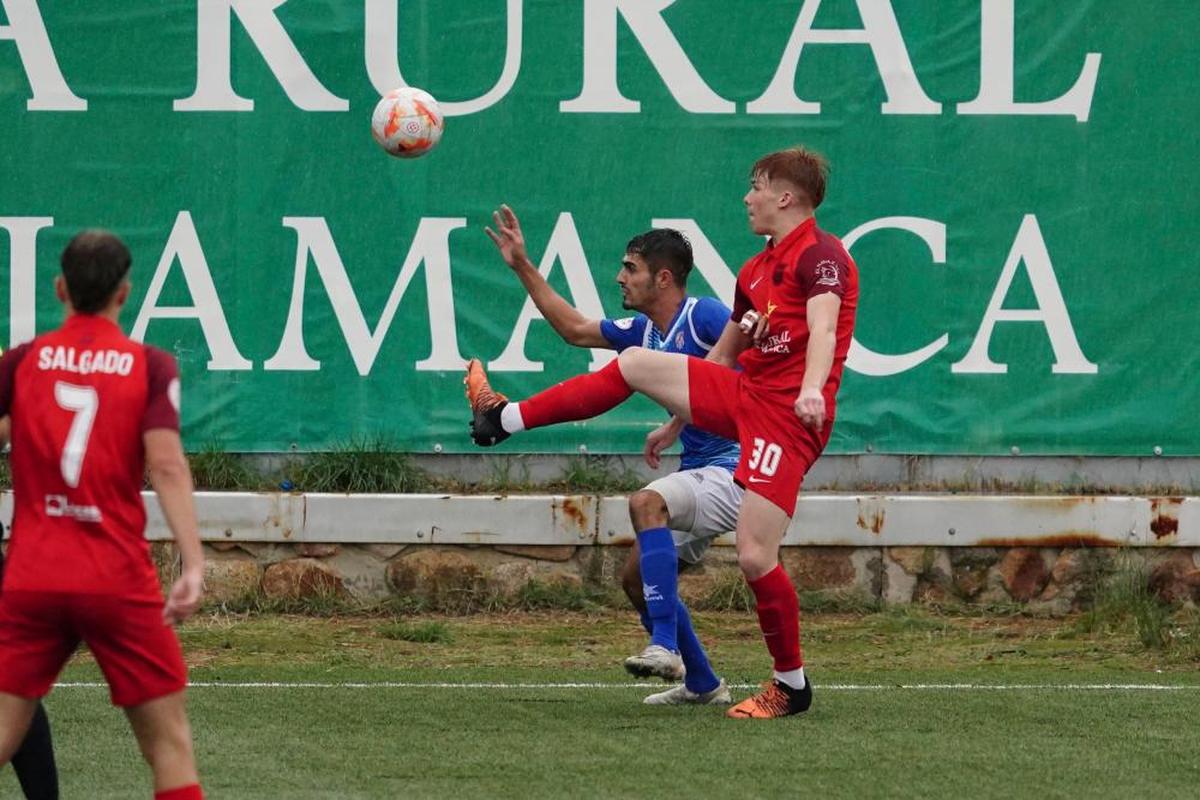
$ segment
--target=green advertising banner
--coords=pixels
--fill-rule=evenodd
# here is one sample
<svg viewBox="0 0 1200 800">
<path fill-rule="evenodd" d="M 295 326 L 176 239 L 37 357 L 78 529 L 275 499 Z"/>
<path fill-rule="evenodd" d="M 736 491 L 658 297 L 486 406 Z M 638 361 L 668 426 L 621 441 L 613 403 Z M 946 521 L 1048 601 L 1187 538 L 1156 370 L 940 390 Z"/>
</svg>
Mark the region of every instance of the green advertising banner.
<svg viewBox="0 0 1200 800">
<path fill-rule="evenodd" d="M 559 291 L 590 317 L 626 317 L 614 279 L 627 239 L 653 226 L 678 226 L 692 239 L 698 260 L 689 291 L 730 299 L 737 268 L 763 244 L 748 228 L 742 202 L 751 163 L 766 152 L 801 142 L 827 154 L 834 170 L 819 224 L 844 239 L 861 268 L 862 304 L 830 452 L 1200 455 L 1200 315 L 1193 236 L 1200 216 L 1197 76 L 1200 3 L 1135 4 L 1108 0 L 464 0 L 131 0 L 79 3 L 0 0 L 0 330 L 0 341 L 16 343 L 59 324 L 52 280 L 63 244 L 83 226 L 113 228 L 133 249 L 135 290 L 123 321 L 132 334 L 174 352 L 183 370 L 187 443 L 239 451 L 315 450 L 361 435 L 381 435 L 414 452 L 471 452 L 460 380 L 465 358 L 483 358 L 498 389 L 518 398 L 606 362 L 610 353 L 572 348 L 556 338 L 482 231 L 493 208 L 506 201 L 521 214 L 533 259 Z M 421 160 L 393 160 L 372 142 L 368 122 L 380 94 L 408 83 L 437 96 L 448 119 L 441 145 Z M 663 412 L 637 399 L 594 422 L 518 436 L 500 448 L 510 452 L 636 452 Z"/>
</svg>

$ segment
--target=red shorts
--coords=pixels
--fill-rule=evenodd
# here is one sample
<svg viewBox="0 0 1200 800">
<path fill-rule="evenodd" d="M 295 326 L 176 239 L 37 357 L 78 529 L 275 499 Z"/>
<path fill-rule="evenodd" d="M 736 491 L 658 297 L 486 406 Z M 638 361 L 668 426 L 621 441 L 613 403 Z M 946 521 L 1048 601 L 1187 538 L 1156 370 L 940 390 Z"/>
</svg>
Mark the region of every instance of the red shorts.
<svg viewBox="0 0 1200 800">
<path fill-rule="evenodd" d="M 115 596 L 53 592 L 5 591 L 0 594 L 0 691 L 23 697 L 36 699 L 48 693 L 63 667 L 81 641 L 87 644 L 108 681 L 113 706 L 132 707 L 184 689 L 188 674 L 174 630 L 162 620 L 162 603 L 133 600 Z"/>
<path fill-rule="evenodd" d="M 744 378 L 743 373 L 712 362 L 691 358 L 688 362 L 689 394 L 693 425 L 739 442 L 742 453 L 733 477 L 738 484 L 768 500 L 792 517 L 804 475 L 819 456 L 828 440 L 832 425 L 828 423 L 819 434 L 803 424 L 794 411 L 794 397 L 781 399 L 755 390 Z"/>
</svg>

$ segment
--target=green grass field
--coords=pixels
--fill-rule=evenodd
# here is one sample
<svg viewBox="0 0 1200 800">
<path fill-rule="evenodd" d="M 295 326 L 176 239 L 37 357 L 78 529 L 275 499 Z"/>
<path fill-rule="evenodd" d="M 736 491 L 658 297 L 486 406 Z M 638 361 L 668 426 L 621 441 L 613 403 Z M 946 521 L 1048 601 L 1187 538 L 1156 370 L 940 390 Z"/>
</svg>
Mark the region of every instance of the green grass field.
<svg viewBox="0 0 1200 800">
<path fill-rule="evenodd" d="M 1200 709 L 1200 679 L 1190 650 L 1145 651 L 1131 632 L 1081 633 L 1078 621 L 938 615 L 919 611 L 806 617 L 806 658 L 816 691 L 813 710 L 800 718 L 760 723 L 725 719 L 717 708 L 646 708 L 640 698 L 659 687 L 638 686 L 619 669 L 620 659 L 642 646 L 641 629 L 629 614 L 605 609 L 594 614 L 548 612 L 454 618 L 215 616 L 192 621 L 182 631 L 195 683 L 189 699 L 203 781 L 212 798 L 770 797 L 949 798 L 1195 797 L 1200 789 L 1200 763 L 1194 753 Z M 121 714 L 109 706 L 94 665 L 83 655 L 71 665 L 47 703 L 55 729 L 65 797 L 122 798 L 150 796 L 148 777 Z M 754 684 L 767 676 L 769 668 L 752 616 L 741 612 L 696 615 L 718 669 L 732 684 Z M 18 797 L 14 776 L 0 774 L 0 797 Z M 1104 683 L 1174 688 L 1069 688 Z"/>
</svg>

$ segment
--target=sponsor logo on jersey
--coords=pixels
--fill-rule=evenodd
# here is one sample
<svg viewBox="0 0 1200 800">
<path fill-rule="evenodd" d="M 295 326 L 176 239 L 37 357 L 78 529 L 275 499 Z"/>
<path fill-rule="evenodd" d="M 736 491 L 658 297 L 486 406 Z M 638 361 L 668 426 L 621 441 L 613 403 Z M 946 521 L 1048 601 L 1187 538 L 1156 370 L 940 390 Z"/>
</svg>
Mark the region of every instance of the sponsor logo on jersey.
<svg viewBox="0 0 1200 800">
<path fill-rule="evenodd" d="M 630 330 L 633 326 L 635 319 L 631 317 L 629 318 L 625 318 L 614 320 L 613 323 L 616 328 L 626 331 Z"/>
<path fill-rule="evenodd" d="M 785 330 L 778 334 L 771 336 L 759 343 L 759 351 L 765 354 L 785 354 L 791 352 L 790 343 L 791 342 L 790 331 Z"/>
<path fill-rule="evenodd" d="M 82 522 L 97 523 L 102 522 L 102 514 L 98 506 L 84 505 L 72 505 L 65 495 L 45 495 L 45 513 L 47 517 L 70 517 Z"/>
</svg>

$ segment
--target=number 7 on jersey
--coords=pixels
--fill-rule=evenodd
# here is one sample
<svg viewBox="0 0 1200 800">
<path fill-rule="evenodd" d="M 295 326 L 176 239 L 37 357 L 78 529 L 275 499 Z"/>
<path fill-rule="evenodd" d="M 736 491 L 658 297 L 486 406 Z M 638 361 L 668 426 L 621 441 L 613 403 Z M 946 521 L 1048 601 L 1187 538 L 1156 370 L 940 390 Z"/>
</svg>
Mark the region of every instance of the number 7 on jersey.
<svg viewBox="0 0 1200 800">
<path fill-rule="evenodd" d="M 63 479 L 69 487 L 76 488 L 79 483 L 82 466 L 99 403 L 99 397 L 94 387 L 80 386 L 57 380 L 54 386 L 55 401 L 63 409 L 74 413 L 60 461 L 60 467 Z"/>
</svg>

